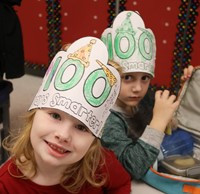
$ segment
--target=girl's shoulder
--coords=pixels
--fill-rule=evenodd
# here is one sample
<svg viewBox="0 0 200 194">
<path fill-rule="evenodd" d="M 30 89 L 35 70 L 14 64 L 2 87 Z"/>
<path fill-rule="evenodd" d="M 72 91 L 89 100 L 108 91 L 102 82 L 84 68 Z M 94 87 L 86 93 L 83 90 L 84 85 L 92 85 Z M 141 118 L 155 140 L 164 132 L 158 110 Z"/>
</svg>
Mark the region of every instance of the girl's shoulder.
<svg viewBox="0 0 200 194">
<path fill-rule="evenodd" d="M 102 147 L 102 151 L 104 155 L 105 159 L 107 159 L 116 158 L 116 157 L 113 151 L 108 149 L 104 147 Z"/>
<path fill-rule="evenodd" d="M 2 164 L 1 163 L 0 170 L 0 177 L 2 177 L 8 170 L 9 165 L 12 163 L 12 160 L 10 159 L 8 160 Z"/>
<path fill-rule="evenodd" d="M 105 160 L 104 171 L 108 176 L 109 177 L 107 181 L 107 187 L 110 192 L 111 193 L 116 190 L 123 191 L 123 193 L 130 193 L 131 176 L 128 173 L 117 158 L 113 151 L 104 148 Z"/>
<path fill-rule="evenodd" d="M 105 160 L 105 164 L 106 168 L 110 168 L 109 169 L 111 168 L 115 170 L 118 169 L 114 167 L 118 167 L 123 168 L 121 163 L 120 162 L 117 158 L 117 157 L 113 151 L 108 149 L 104 147 L 103 148 L 103 152 Z"/>
<path fill-rule="evenodd" d="M 0 175 L 1 179 L 3 177 L 10 177 L 10 174 L 12 174 L 12 175 L 17 177 L 18 176 L 22 176 L 22 175 L 21 171 L 20 171 L 15 163 L 16 162 L 12 159 L 8 159 L 7 161 L 0 166 Z"/>
<path fill-rule="evenodd" d="M 124 123 L 126 121 L 126 117 L 125 117 L 124 113 L 118 111 L 113 109 L 110 110 L 110 115 L 108 117 L 106 121 L 106 123 L 109 123 L 109 126 L 111 124 Z"/>
</svg>

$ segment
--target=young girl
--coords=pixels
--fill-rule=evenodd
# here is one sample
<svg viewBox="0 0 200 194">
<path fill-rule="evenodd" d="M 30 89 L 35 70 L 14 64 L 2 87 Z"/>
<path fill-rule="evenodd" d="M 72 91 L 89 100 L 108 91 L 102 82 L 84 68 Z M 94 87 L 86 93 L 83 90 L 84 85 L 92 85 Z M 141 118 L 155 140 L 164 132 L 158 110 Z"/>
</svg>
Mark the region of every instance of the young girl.
<svg viewBox="0 0 200 194">
<path fill-rule="evenodd" d="M 115 157 L 113 153 L 101 147 L 100 138 L 102 134 L 102 127 L 109 114 L 109 110 L 114 103 L 119 92 L 120 84 L 120 77 L 116 69 L 107 64 L 107 50 L 104 44 L 99 39 L 91 37 L 86 37 L 76 41 L 65 51 L 59 51 L 52 61 L 47 71 L 42 84 L 27 114 L 25 125 L 18 135 L 13 134 L 4 140 L 4 147 L 10 152 L 10 158 L 2 166 L 0 170 L 0 194 L 23 194 L 32 193 L 65 194 L 69 193 L 92 194 L 101 194 L 105 193 L 114 194 L 129 194 L 131 190 L 130 187 L 130 177 Z"/>
<path fill-rule="evenodd" d="M 103 42 L 107 45 L 109 53 L 109 59 L 112 60 L 120 65 L 122 69 L 121 82 L 121 88 L 119 96 L 105 124 L 102 139 L 102 144 L 106 147 L 114 151 L 120 161 L 134 179 L 141 179 L 145 174 L 149 168 L 149 167 L 153 165 L 157 158 L 159 153 L 165 130 L 179 104 L 175 95 L 170 95 L 170 91 L 166 90 L 162 91 L 160 90 L 155 93 L 155 105 L 154 102 L 154 97 L 150 96 L 150 91 L 148 91 L 151 79 L 154 77 L 156 47 L 154 34 L 150 29 L 146 29 L 142 19 L 138 13 L 131 11 L 123 11 L 115 19 L 112 28 L 108 28 L 103 32 L 102 37 Z M 192 67 L 185 71 L 185 75 L 191 75 Z"/>
</svg>

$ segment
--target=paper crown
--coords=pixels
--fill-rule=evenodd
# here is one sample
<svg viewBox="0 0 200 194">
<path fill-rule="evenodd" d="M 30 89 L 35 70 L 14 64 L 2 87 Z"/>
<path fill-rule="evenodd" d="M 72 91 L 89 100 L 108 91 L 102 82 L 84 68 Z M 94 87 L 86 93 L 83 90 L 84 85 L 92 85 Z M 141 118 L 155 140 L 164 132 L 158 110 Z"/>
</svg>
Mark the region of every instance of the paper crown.
<svg viewBox="0 0 200 194">
<path fill-rule="evenodd" d="M 108 55 L 106 46 L 101 40 L 93 37 L 85 37 L 76 41 L 65 51 L 59 51 L 53 59 L 43 79 L 43 81 L 29 109 L 42 108 L 44 107 L 58 109 L 63 111 L 75 117 L 87 126 L 95 136 L 100 138 L 102 134 L 102 128 L 106 120 L 110 113 L 110 109 L 116 101 L 120 88 L 120 76 L 117 70 L 112 66 L 107 64 L 108 60 Z"/>
<path fill-rule="evenodd" d="M 155 61 L 156 57 L 156 47 L 155 38 L 153 33 L 150 29 L 146 29 L 143 20 L 138 12 L 128 11 L 124 11 L 117 15 L 117 16 L 114 20 L 112 27 L 104 30 L 101 37 L 102 41 L 106 44 L 108 51 L 109 55 L 109 59 L 114 61 L 118 63 L 122 67 L 123 73 L 138 72 L 143 72 L 151 74 L 154 78 Z"/>
</svg>

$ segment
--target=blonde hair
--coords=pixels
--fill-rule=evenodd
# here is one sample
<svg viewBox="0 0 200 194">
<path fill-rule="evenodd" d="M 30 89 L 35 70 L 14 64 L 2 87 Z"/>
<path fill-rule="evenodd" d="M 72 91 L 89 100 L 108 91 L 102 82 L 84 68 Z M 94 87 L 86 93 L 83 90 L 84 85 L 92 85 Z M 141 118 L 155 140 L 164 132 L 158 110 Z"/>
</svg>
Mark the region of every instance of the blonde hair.
<svg viewBox="0 0 200 194">
<path fill-rule="evenodd" d="M 86 154 L 81 160 L 67 167 L 61 178 L 60 183 L 68 192 L 75 193 L 79 192 L 84 184 L 88 183 L 95 187 L 100 187 L 104 185 L 107 179 L 106 174 L 102 172 L 102 168 L 105 163 L 104 153 L 99 139 L 97 137 L 93 142 Z M 3 147 L 9 152 L 10 156 L 14 159 L 15 163 L 19 169 L 24 169 L 29 172 L 29 177 L 22 176 L 18 176 L 14 175 L 10 172 L 11 175 L 16 177 L 25 179 L 30 178 L 36 175 L 37 171 L 37 164 L 35 159 L 34 152 L 32 145 L 31 146 L 30 136 L 32 125 L 37 108 L 28 112 L 25 116 L 25 124 L 21 131 L 17 134 L 13 132 L 6 138 L 4 139 L 3 143 Z"/>
</svg>

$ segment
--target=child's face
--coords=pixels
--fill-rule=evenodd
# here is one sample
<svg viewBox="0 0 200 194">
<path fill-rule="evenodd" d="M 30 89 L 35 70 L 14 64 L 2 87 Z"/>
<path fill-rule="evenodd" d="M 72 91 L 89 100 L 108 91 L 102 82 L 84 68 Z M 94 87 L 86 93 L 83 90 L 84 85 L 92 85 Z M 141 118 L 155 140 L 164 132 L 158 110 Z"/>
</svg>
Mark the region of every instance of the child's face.
<svg viewBox="0 0 200 194">
<path fill-rule="evenodd" d="M 37 163 L 41 163 L 55 167 L 60 167 L 65 169 L 68 164 L 72 164 L 82 159 L 88 150 L 92 143 L 95 138 L 86 126 L 78 120 L 62 111 L 56 109 L 45 108 L 37 110 L 34 118 L 32 127 L 31 132 L 31 142 L 34 150 L 35 156 Z"/>
<path fill-rule="evenodd" d="M 146 73 L 139 72 L 135 72 L 133 73 L 124 73 L 121 77 L 121 88 L 120 93 L 118 99 L 123 106 L 128 107 L 130 106 L 131 107 L 137 106 L 146 94 L 151 80 L 151 75 L 150 75 Z"/>
</svg>

